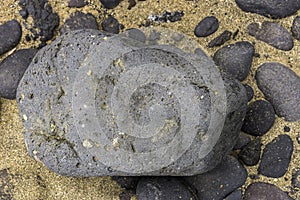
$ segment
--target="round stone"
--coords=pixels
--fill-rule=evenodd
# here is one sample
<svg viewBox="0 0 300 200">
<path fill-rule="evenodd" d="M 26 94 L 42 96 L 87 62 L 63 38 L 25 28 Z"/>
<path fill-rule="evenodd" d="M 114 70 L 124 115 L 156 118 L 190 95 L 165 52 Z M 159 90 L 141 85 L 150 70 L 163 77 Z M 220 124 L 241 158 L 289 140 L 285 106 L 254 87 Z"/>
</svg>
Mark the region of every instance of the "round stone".
<svg viewBox="0 0 300 200">
<path fill-rule="evenodd" d="M 67 33 L 39 52 L 27 71 L 18 88 L 18 104 L 25 128 L 25 140 L 30 154 L 41 161 L 52 170 L 58 173 L 74 176 L 116 175 L 120 176 L 143 175 L 190 175 L 202 173 L 216 166 L 233 146 L 238 137 L 238 132 L 244 118 L 247 99 L 244 87 L 238 82 L 220 74 L 213 62 L 208 56 L 200 56 L 193 53 L 196 48 L 201 48 L 196 42 L 181 34 L 163 29 L 155 29 L 156 32 L 166 31 L 155 41 L 161 45 L 147 45 L 152 30 L 145 32 L 146 39 L 145 43 L 118 35 L 111 36 L 99 31 L 84 30 Z M 166 40 L 165 35 L 175 38 Z M 169 46 L 170 43 L 176 46 Z"/>
</svg>

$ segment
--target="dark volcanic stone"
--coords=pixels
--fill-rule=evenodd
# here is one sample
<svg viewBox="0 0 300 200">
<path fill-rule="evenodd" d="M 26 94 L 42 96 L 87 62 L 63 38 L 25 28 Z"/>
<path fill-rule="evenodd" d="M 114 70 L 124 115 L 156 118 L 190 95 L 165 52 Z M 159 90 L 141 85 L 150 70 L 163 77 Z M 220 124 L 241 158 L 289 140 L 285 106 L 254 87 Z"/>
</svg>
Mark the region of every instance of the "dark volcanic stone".
<svg viewBox="0 0 300 200">
<path fill-rule="evenodd" d="M 281 135 L 280 135 L 269 143 L 266 146 L 263 152 L 260 164 L 258 170 L 259 173 L 266 176 L 276 178 L 283 176 L 286 172 L 288 168 L 293 150 L 293 142 L 289 135 L 283 134 Z"/>
<path fill-rule="evenodd" d="M 35 39 L 39 38 L 41 42 L 40 47 L 42 47 L 46 45 L 46 41 L 50 40 L 53 37 L 55 28 L 59 25 L 59 18 L 58 14 L 53 12 L 53 10 L 51 6 L 48 2 L 48 0 L 20 0 L 19 4 L 23 11 L 28 13 L 28 15 L 32 17 L 34 24 L 29 30 L 33 33 L 33 39 Z M 29 23 L 28 25 L 26 21 L 25 25 L 25 27 L 29 27 Z"/>
<path fill-rule="evenodd" d="M 300 16 L 297 16 L 293 21 L 293 23 L 291 29 L 292 34 L 295 39 L 300 40 Z"/>
<path fill-rule="evenodd" d="M 243 185 L 246 180 L 247 176 L 247 172 L 245 168 L 240 164 L 238 160 L 231 156 L 227 156 L 225 160 L 219 165 L 214 169 L 206 173 L 199 175 L 187 177 L 184 177 L 185 180 L 196 189 L 198 198 L 201 199 L 222 199 L 236 189 Z"/>
<path fill-rule="evenodd" d="M 140 180 L 140 177 L 138 176 L 112 176 L 114 177 L 110 177 L 119 184 L 121 188 L 123 188 L 129 190 L 135 190 L 139 180 Z"/>
<path fill-rule="evenodd" d="M 248 102 L 251 101 L 254 95 L 254 91 L 252 87 L 250 85 L 246 84 L 244 84 L 244 86 L 246 89 L 247 96 L 248 98 Z"/>
<path fill-rule="evenodd" d="M 287 200 L 293 200 L 293 199 L 280 189 L 274 185 L 272 184 L 260 182 L 256 182 L 258 183 L 253 183 L 249 185 L 245 191 L 244 198 L 244 200 Z"/>
<path fill-rule="evenodd" d="M 224 200 L 242 200 L 242 193 L 241 189 L 238 189 L 234 191 L 227 196 L 226 196 Z"/>
<path fill-rule="evenodd" d="M 227 30 L 226 30 L 223 32 L 218 36 L 209 42 L 208 47 L 210 47 L 210 48 L 223 45 L 223 44 L 231 39 L 232 32 L 231 32 Z"/>
<path fill-rule="evenodd" d="M 100 0 L 101 3 L 104 7 L 108 9 L 112 9 L 116 7 L 121 1 L 122 0 Z"/>
<path fill-rule="evenodd" d="M 6 58 L 0 63 L 0 96 L 4 98 L 11 99 L 15 99 L 16 97 L 16 92 L 18 85 L 18 84 L 22 77 L 24 73 L 37 51 L 36 49 L 23 49 L 17 51 L 10 55 Z"/>
<path fill-rule="evenodd" d="M 250 136 L 245 134 L 241 132 L 238 139 L 236 144 L 233 149 L 234 150 L 240 149 L 247 145 L 251 140 Z"/>
<path fill-rule="evenodd" d="M 294 14 L 299 8 L 300 10 L 300 1 L 298 0 L 262 0 L 264 1 L 256 0 L 236 0 L 237 5 L 243 10 L 247 12 L 256 13 L 262 15 L 266 17 L 275 18 L 283 18 Z"/>
<path fill-rule="evenodd" d="M 256 136 L 261 136 L 265 134 L 273 125 L 275 121 L 275 112 L 273 106 L 268 101 L 262 100 L 257 100 L 249 105 L 247 111 L 242 128 L 242 131 L 249 134 Z"/>
<path fill-rule="evenodd" d="M 84 0 L 70 0 L 68 4 L 68 7 L 73 7 L 80 8 L 85 6 L 86 4 L 87 6 L 87 2 Z"/>
<path fill-rule="evenodd" d="M 228 45 L 220 49 L 214 54 L 213 59 L 215 61 L 216 65 L 220 67 L 224 72 L 241 81 L 245 79 L 248 76 L 250 68 L 252 64 L 252 60 L 254 53 L 254 49 L 253 45 L 248 42 L 236 42 L 238 43 Z"/>
<path fill-rule="evenodd" d="M 82 29 L 98 29 L 98 25 L 96 19 L 93 15 L 89 13 L 85 14 L 81 12 L 76 11 L 76 12 L 72 14 L 70 18 L 65 21 L 60 30 L 60 34 L 62 34 L 68 31 L 70 31 Z"/>
<path fill-rule="evenodd" d="M 248 32 L 249 35 L 253 36 L 257 39 L 262 41 L 276 48 L 281 50 L 288 51 L 292 49 L 294 45 L 293 39 L 289 32 L 282 26 L 278 23 L 265 21 L 261 25 L 261 26 L 257 23 L 253 23 L 249 24 L 247 28 Z"/>
<path fill-rule="evenodd" d="M 137 186 L 136 193 L 139 200 L 147 200 L 151 199 L 160 200 L 166 200 L 166 199 L 170 200 L 187 199 L 195 200 L 197 199 L 194 195 L 187 187 L 187 186 L 182 183 L 177 179 L 179 178 L 171 177 L 145 177 L 140 180 Z"/>
<path fill-rule="evenodd" d="M 287 67 L 279 63 L 272 62 L 270 63 L 265 63 L 260 66 L 256 72 L 256 76 L 255 77 L 259 88 L 263 93 L 266 99 L 271 102 L 278 116 L 283 117 L 288 121 L 296 121 L 300 119 L 300 77 L 294 72 Z"/>
<path fill-rule="evenodd" d="M 219 26 L 219 22 L 217 18 L 213 16 L 209 16 L 207 17 L 206 17 L 198 23 L 194 30 L 194 34 L 198 37 L 206 37 L 212 34 L 218 30 Z"/>
<path fill-rule="evenodd" d="M 246 165 L 251 166 L 255 165 L 259 162 L 261 150 L 261 145 L 260 138 L 256 138 L 256 139 L 247 144 L 246 146 L 242 148 L 238 156 L 240 160 L 242 160 Z"/>
<path fill-rule="evenodd" d="M 21 38 L 22 32 L 21 27 L 18 21 L 14 20 L 12 20 L 0 25 L 0 55 L 1 55 L 12 49 L 16 46 L 17 46 Z"/>
<path fill-rule="evenodd" d="M 120 25 L 117 19 L 111 16 L 110 15 L 107 19 L 103 20 L 101 24 L 102 30 L 103 30 L 110 33 L 118 34 L 120 31 Z"/>
</svg>

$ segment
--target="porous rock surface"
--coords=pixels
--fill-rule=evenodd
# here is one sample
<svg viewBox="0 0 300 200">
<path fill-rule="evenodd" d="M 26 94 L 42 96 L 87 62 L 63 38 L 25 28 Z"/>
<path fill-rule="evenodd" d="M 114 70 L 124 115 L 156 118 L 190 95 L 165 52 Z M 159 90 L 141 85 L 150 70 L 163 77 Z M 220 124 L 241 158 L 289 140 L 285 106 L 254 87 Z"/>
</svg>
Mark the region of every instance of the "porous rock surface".
<svg viewBox="0 0 300 200">
<path fill-rule="evenodd" d="M 241 83 L 221 74 L 216 68 L 212 60 L 206 56 L 200 56 L 192 53 L 199 45 L 183 35 L 171 31 L 158 37 L 154 43 L 165 44 L 163 35 L 169 35 L 174 40 L 167 42 L 178 47 L 163 45 L 147 45 L 150 33 L 145 31 L 146 43 L 141 43 L 136 40 L 118 35 L 114 35 L 94 30 L 80 30 L 62 35 L 52 43 L 39 51 L 20 82 L 17 93 L 17 100 L 20 113 L 25 129 L 25 141 L 30 155 L 45 164 L 49 169 L 62 175 L 75 176 L 130 175 L 191 175 L 205 172 L 215 167 L 232 148 L 237 140 L 245 113 L 247 99 L 245 90 Z"/>
</svg>

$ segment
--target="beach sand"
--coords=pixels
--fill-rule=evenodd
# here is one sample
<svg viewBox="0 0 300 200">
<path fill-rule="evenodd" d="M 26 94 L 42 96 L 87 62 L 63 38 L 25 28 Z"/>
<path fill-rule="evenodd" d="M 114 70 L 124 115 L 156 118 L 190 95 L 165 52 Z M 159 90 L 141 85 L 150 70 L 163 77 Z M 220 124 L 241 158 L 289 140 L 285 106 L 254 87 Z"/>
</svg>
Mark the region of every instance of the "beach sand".
<svg viewBox="0 0 300 200">
<path fill-rule="evenodd" d="M 255 95 L 252 101 L 263 98 L 263 94 L 257 88 L 254 77 L 256 70 L 261 63 L 274 61 L 279 62 L 287 66 L 300 76 L 300 41 L 294 40 L 295 44 L 294 48 L 290 51 L 284 51 L 278 50 L 264 43 L 257 40 L 246 33 L 246 28 L 249 23 L 255 22 L 272 21 L 277 22 L 289 30 L 293 20 L 297 14 L 280 20 L 272 20 L 256 14 L 245 13 L 238 8 L 233 0 L 190 1 L 178 0 L 153 0 L 139 1 L 131 10 L 127 10 L 128 2 L 124 0 L 119 6 L 112 10 L 105 11 L 101 6 L 98 0 L 90 0 L 88 5 L 83 8 L 78 9 L 66 7 L 68 1 L 50 0 L 49 1 L 55 11 L 60 15 L 60 26 L 75 10 L 92 13 L 97 18 L 100 28 L 100 22 L 109 14 L 113 15 L 122 24 L 127 28 L 137 28 L 144 23 L 149 14 L 162 14 L 164 10 L 173 11 L 184 11 L 184 16 L 181 21 L 170 23 L 163 23 L 155 25 L 168 28 L 182 32 L 192 37 L 200 43 L 211 56 L 219 48 L 208 48 L 207 45 L 209 41 L 224 31 L 227 30 L 234 32 L 239 29 L 238 36 L 225 44 L 233 43 L 239 41 L 244 41 L 255 42 L 255 51 L 261 55 L 259 58 L 255 57 L 253 63 L 250 74 L 243 83 L 247 83 L 253 87 Z M 66 177 L 60 176 L 50 171 L 44 166 L 28 156 L 23 140 L 21 119 L 20 121 L 15 100 L 10 100 L 0 99 L 1 104 L 0 119 L 0 187 L 0 193 L 4 192 L 8 194 L 7 198 L 35 200 L 44 199 L 119 199 L 118 195 L 122 192 L 121 188 L 113 181 L 108 177 L 78 178 Z M 289 193 L 290 196 L 296 199 L 300 199 L 300 189 L 294 192 L 291 187 L 291 180 L 292 172 L 300 168 L 300 144 L 297 143 L 297 138 L 300 133 L 300 122 L 286 122 L 283 118 L 276 117 L 276 122 L 269 132 L 262 137 L 262 141 L 263 147 L 277 136 L 284 133 L 284 126 L 289 126 L 291 130 L 286 134 L 290 135 L 294 143 L 294 150 L 288 171 L 282 178 L 268 178 L 261 175 L 255 180 L 248 178 L 246 183 L 243 187 L 243 189 L 253 182 L 263 181 L 274 184 L 283 190 Z M 209 15 L 214 15 L 219 19 L 220 27 L 216 33 L 206 38 L 196 38 L 193 32 L 195 27 L 200 20 Z M 19 1 L 11 0 L 2 0 L 0 12 L 0 24 L 12 19 L 16 19 L 23 25 L 24 21 L 19 14 L 20 7 L 18 5 Z M 14 51 L 19 49 L 37 46 L 37 43 L 33 41 L 27 42 L 24 37 L 29 32 L 22 25 L 23 35 L 20 44 L 13 50 L 0 57 L 0 61 L 10 54 Z M 252 167 L 247 167 L 248 174 L 257 174 L 257 165 Z"/>
</svg>

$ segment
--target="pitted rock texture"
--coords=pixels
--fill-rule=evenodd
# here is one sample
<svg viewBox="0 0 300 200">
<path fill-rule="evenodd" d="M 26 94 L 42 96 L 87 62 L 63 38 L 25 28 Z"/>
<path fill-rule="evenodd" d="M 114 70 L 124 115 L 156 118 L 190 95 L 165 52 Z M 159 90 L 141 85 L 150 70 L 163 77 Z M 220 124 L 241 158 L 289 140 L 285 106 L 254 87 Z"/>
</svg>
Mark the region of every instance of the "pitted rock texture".
<svg viewBox="0 0 300 200">
<path fill-rule="evenodd" d="M 25 129 L 25 141 L 30 155 L 45 164 L 49 169 L 62 175 L 77 176 L 97 176 L 108 175 L 112 176 L 163 175 L 192 175 L 205 172 L 215 167 L 232 148 L 237 140 L 245 113 L 247 98 L 244 86 L 239 82 L 221 74 L 208 56 L 200 56 L 193 53 L 196 48 L 201 48 L 197 43 L 182 34 L 159 28 L 155 33 L 166 31 L 159 37 L 149 39 L 154 30 L 144 30 L 146 38 L 145 43 L 119 35 L 112 35 L 94 30 L 80 30 L 63 35 L 49 45 L 39 51 L 20 82 L 17 94 L 17 101 Z M 145 45 L 154 42 L 161 45 Z M 169 38 L 164 38 L 166 34 Z"/>
</svg>

